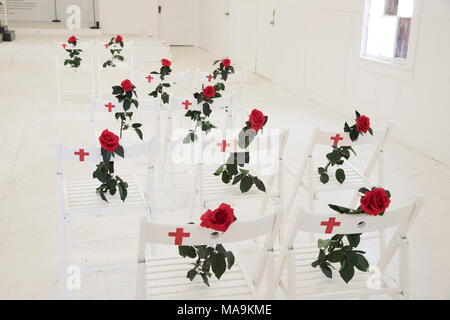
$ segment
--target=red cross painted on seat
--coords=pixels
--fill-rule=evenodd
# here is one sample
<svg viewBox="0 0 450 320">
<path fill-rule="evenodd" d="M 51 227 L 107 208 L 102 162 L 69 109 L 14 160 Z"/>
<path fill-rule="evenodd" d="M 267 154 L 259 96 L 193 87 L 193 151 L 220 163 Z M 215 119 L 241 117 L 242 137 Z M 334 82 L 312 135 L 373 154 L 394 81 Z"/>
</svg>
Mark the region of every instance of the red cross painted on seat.
<svg viewBox="0 0 450 320">
<path fill-rule="evenodd" d="M 80 150 L 73 153 L 78 156 L 79 156 L 79 160 L 80 162 L 84 162 L 85 156 L 89 156 L 89 152 L 85 152 L 84 149 L 78 149 Z"/>
<path fill-rule="evenodd" d="M 217 146 L 220 146 L 221 148 L 221 152 L 225 152 L 227 146 L 228 147 L 231 145 L 228 143 L 226 143 L 226 140 L 222 140 L 222 142 L 217 144 Z"/>
<path fill-rule="evenodd" d="M 336 134 L 336 136 L 334 137 L 330 137 L 330 140 L 334 140 L 333 146 L 337 146 L 339 141 L 343 140 L 343 137 L 340 136 L 340 134 Z"/>
<path fill-rule="evenodd" d="M 113 107 L 114 108 L 115 108 L 115 104 L 114 106 L 110 101 L 107 105 L 104 106 L 107 108 L 108 108 L 108 112 L 111 112 Z"/>
<path fill-rule="evenodd" d="M 334 217 L 332 218 L 330 217 L 328 221 L 322 221 L 321 224 L 322 226 L 326 226 L 327 227 L 325 231 L 325 233 L 329 233 L 328 234 L 332 232 L 334 226 L 340 226 L 341 224 L 341 222 L 336 222 Z"/>
<path fill-rule="evenodd" d="M 215 77 L 214 76 L 210 74 L 207 76 L 206 77 L 208 80 L 208 82 L 211 82 L 211 79 Z"/>
<path fill-rule="evenodd" d="M 151 83 L 151 80 L 155 78 L 150 75 L 149 74 L 146 78 L 148 81 L 148 83 Z"/>
<path fill-rule="evenodd" d="M 185 110 L 188 110 L 189 106 L 193 104 L 188 101 L 190 100 L 187 100 L 181 103 L 182 104 L 185 106 Z"/>
<path fill-rule="evenodd" d="M 67 46 L 64 42 L 64 44 L 62 44 L 62 46 L 65 50 Z"/>
<path fill-rule="evenodd" d="M 168 233 L 169 237 L 175 237 L 175 245 L 182 245 L 183 237 L 190 237 L 190 233 L 185 233 L 183 232 L 183 228 L 176 228 L 176 232 L 170 232 Z"/>
<path fill-rule="evenodd" d="M 109 45 L 110 44 L 106 44 L 104 45 L 107 50 L 109 46 Z"/>
</svg>

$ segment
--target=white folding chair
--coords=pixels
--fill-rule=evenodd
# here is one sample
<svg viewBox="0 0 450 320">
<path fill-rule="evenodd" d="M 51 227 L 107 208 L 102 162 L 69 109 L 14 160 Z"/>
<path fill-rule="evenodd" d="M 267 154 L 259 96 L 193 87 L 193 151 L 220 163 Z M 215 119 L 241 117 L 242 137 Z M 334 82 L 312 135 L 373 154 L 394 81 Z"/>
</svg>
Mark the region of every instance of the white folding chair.
<svg viewBox="0 0 450 320">
<path fill-rule="evenodd" d="M 238 84 L 239 87 L 237 91 L 239 94 L 239 99 L 236 103 L 235 109 L 234 111 L 235 115 L 234 116 L 236 119 L 239 114 L 239 123 L 242 123 L 243 115 L 243 106 L 246 105 L 245 100 L 245 84 L 247 76 L 247 71 L 245 69 L 241 71 L 237 71 L 233 74 L 229 74 L 227 79 L 225 83 L 226 85 L 226 89 L 228 88 L 227 84 Z M 193 87 L 195 91 L 201 91 L 202 85 L 206 86 L 210 85 L 214 85 L 219 82 L 225 82 L 219 78 L 214 79 L 213 74 L 209 72 L 203 72 L 198 69 L 196 69 L 194 80 L 194 85 Z M 232 88 L 233 91 L 236 91 L 235 88 Z"/>
<path fill-rule="evenodd" d="M 228 230 L 217 238 L 210 237 L 212 230 L 194 224 L 165 224 L 149 222 L 147 218 L 142 216 L 139 237 L 137 288 L 137 299 L 249 299 L 264 298 L 275 289 L 273 278 L 274 265 L 273 246 L 278 231 L 276 217 L 273 213 L 254 219 L 247 220 L 240 218 L 230 226 Z M 235 255 L 236 259 L 232 268 L 224 273 L 219 281 L 212 277 L 209 281 L 210 287 L 203 286 L 189 280 L 186 276 L 188 270 L 192 268 L 192 260 L 175 255 L 157 256 L 146 259 L 146 244 L 174 245 L 174 237 L 175 231 L 182 236 L 182 245 L 211 245 L 222 244 Z M 242 268 L 241 261 L 237 250 L 228 247 L 228 244 L 257 238 L 266 235 L 265 245 L 259 259 L 255 274 L 252 279 Z M 261 285 L 265 274 L 266 275 L 267 285 L 264 292 Z"/>
<path fill-rule="evenodd" d="M 94 68 L 93 49 L 93 41 L 85 42 L 78 42 L 76 48 L 83 50 L 80 54 L 82 60 L 81 64 L 79 68 L 71 68 L 70 65 L 64 65 L 64 61 L 68 58 L 68 54 L 63 47 L 63 43 L 55 40 L 54 41 L 56 53 L 55 57 L 56 75 L 56 88 L 57 102 L 61 104 L 61 96 L 64 94 L 84 94 L 88 93 L 91 95 L 95 94 Z M 80 89 L 76 90 L 72 89 L 62 89 L 61 76 L 63 72 L 67 73 L 69 71 L 73 73 L 78 73 L 78 71 L 89 71 L 90 89 Z M 71 46 L 68 47 L 70 50 Z"/>
<path fill-rule="evenodd" d="M 103 73 L 108 72 L 111 74 L 112 71 L 117 70 L 125 71 L 127 77 L 133 82 L 135 77 L 134 70 L 134 41 L 125 41 L 120 55 L 124 57 L 125 61 L 121 62 L 116 60 L 115 63 L 116 67 L 109 67 L 103 68 L 103 63 L 108 60 L 111 59 L 111 55 L 109 51 L 111 47 L 106 48 L 105 49 L 105 44 L 97 40 L 96 45 L 99 52 L 96 58 L 97 72 L 97 84 L 98 98 L 102 99 L 103 93 L 107 92 L 110 93 L 111 91 L 112 83 L 108 83 L 109 88 L 103 88 Z M 120 81 L 125 79 L 123 75 L 120 79 L 118 78 L 114 79 L 114 81 Z M 121 48 L 118 45 L 114 44 L 112 47 Z"/>
<path fill-rule="evenodd" d="M 135 79 L 138 92 L 138 96 L 142 98 L 142 97 L 146 96 L 155 89 L 158 84 L 163 83 L 169 83 L 171 86 L 169 90 L 171 97 L 175 88 L 182 88 L 184 95 L 188 94 L 190 72 L 188 68 L 183 72 L 175 73 L 165 76 L 164 80 L 161 80 L 157 74 L 146 73 L 140 72 L 136 72 Z"/>
<path fill-rule="evenodd" d="M 188 126 L 182 130 L 185 130 L 184 136 L 180 139 L 177 137 L 173 138 L 173 117 L 177 114 L 183 119 L 187 110 L 202 110 L 202 104 L 199 105 L 194 98 L 182 98 L 174 96 L 171 96 L 169 100 L 168 111 L 168 118 L 164 140 L 164 146 L 162 156 L 162 166 L 160 171 L 163 191 L 165 187 L 165 176 L 167 169 L 167 165 L 169 168 L 169 174 L 171 195 L 174 196 L 175 192 L 174 183 L 174 179 L 175 173 L 186 172 L 190 174 L 193 168 L 191 163 L 189 163 L 180 170 L 175 172 L 172 156 L 172 151 L 177 145 L 181 144 L 184 137 L 192 127 L 188 127 L 194 125 L 190 119 L 182 121 Z M 234 94 L 214 99 L 214 101 L 210 106 L 212 110 L 212 122 L 222 129 L 222 135 L 226 134 L 227 130 L 230 129 L 233 122 L 233 111 L 239 98 L 239 93 L 234 93 Z M 219 121 L 217 115 L 225 115 L 224 126 L 219 126 L 215 121 Z"/>
<path fill-rule="evenodd" d="M 238 139 L 231 140 L 229 146 L 226 140 L 220 141 L 214 141 L 205 148 L 220 148 L 223 155 L 223 162 L 218 164 L 215 161 L 213 165 L 206 164 L 205 161 L 200 161 L 196 166 L 194 185 L 194 192 L 190 210 L 191 217 L 196 203 L 199 203 L 201 208 L 206 208 L 208 202 L 226 199 L 229 201 L 235 201 L 253 198 L 258 198 L 262 199 L 260 214 L 264 213 L 267 207 L 269 196 L 274 196 L 278 201 L 282 201 L 283 195 L 283 156 L 289 132 L 286 128 L 275 132 L 269 132 L 260 133 L 245 150 L 238 148 Z M 241 194 L 239 183 L 232 185 L 231 181 L 229 184 L 224 184 L 220 176 L 215 176 L 214 173 L 221 164 L 226 162 L 230 151 L 235 152 L 244 152 L 249 154 L 250 162 L 244 168 L 250 170 L 250 174 L 255 175 L 265 183 L 266 193 L 259 190 L 254 185 L 250 191 Z M 225 147 L 230 147 L 228 152 Z"/>
<path fill-rule="evenodd" d="M 310 211 L 314 211 L 314 200 L 318 199 L 320 193 L 325 192 L 333 192 L 345 190 L 356 190 L 350 204 L 350 208 L 355 206 L 359 194 L 358 189 L 365 186 L 371 186 L 384 185 L 383 168 L 383 150 L 392 128 L 391 122 L 385 126 L 373 130 L 373 135 L 368 134 L 361 136 L 355 141 L 351 141 L 347 132 L 337 132 L 325 131 L 317 127 L 315 128 L 307 148 L 306 153 L 299 167 L 294 168 L 287 164 L 285 166 L 289 175 L 294 178 L 294 184 L 291 190 L 288 200 L 285 213 L 290 214 L 301 186 L 306 192 L 306 206 Z M 327 184 L 323 184 L 320 180 L 320 176 L 318 172 L 318 167 L 325 167 L 327 160 L 324 153 L 314 154 L 315 149 L 321 146 L 330 146 L 327 152 L 331 152 L 331 146 L 337 143 L 337 147 L 344 146 L 351 146 L 355 148 L 359 146 L 373 146 L 372 154 L 369 158 L 363 170 L 359 170 L 353 160 L 358 157 L 351 153 L 350 161 L 343 159 L 345 163 L 341 166 L 328 167 L 328 172 L 330 179 Z M 337 168 L 344 168 L 346 178 L 342 185 L 336 179 L 334 173 Z M 374 169 L 378 163 L 378 177 L 377 181 L 373 181 L 371 177 Z M 384 245 L 383 239 L 380 238 L 380 246 Z"/>
<path fill-rule="evenodd" d="M 134 174 L 130 175 L 120 174 L 121 178 L 128 183 L 128 195 L 124 203 L 117 194 L 113 196 L 107 195 L 108 202 L 103 201 L 95 191 L 101 182 L 92 178 L 92 172 L 95 168 L 95 164 L 102 161 L 101 151 L 100 147 L 78 147 L 57 144 L 57 178 L 61 252 L 62 250 L 62 281 L 64 298 L 68 297 L 67 279 L 68 275 L 68 249 L 78 245 L 84 245 L 88 243 L 110 242 L 125 239 L 114 237 L 110 237 L 106 239 L 85 239 L 69 240 L 67 236 L 67 223 L 76 218 L 87 217 L 91 214 L 95 214 L 92 218 L 96 218 L 102 213 L 115 214 L 107 217 L 113 219 L 114 215 L 124 213 L 128 215 L 134 212 L 140 213 L 144 212 L 148 215 L 155 215 L 150 212 L 156 201 L 154 194 L 154 154 L 153 150 L 154 139 L 134 145 L 123 145 L 125 158 L 117 156 L 113 160 L 120 163 L 142 157 L 148 157 L 148 164 L 143 175 Z M 86 179 L 78 180 L 63 180 L 63 161 L 88 163 L 92 171 L 86 172 Z M 80 272 L 100 272 L 107 269 L 124 267 L 120 265 L 97 266 L 88 268 Z M 115 165 L 117 171 L 117 162 Z"/>
<path fill-rule="evenodd" d="M 126 112 L 133 112 L 133 122 L 146 122 L 147 118 L 144 116 L 148 115 L 155 119 L 155 125 L 148 123 L 143 123 L 143 126 L 140 128 L 143 132 L 144 141 L 151 137 L 155 136 L 155 151 L 158 155 L 159 146 L 161 145 L 160 137 L 161 115 L 161 98 L 150 98 L 144 99 L 138 99 L 139 104 L 137 109 L 133 106 Z M 92 142 L 94 146 L 98 144 L 98 138 L 102 132 L 96 127 L 97 113 L 108 116 L 108 120 L 114 119 L 114 114 L 117 112 L 124 112 L 122 106 L 114 99 L 98 99 L 91 95 L 91 124 Z M 124 131 L 122 140 L 124 144 L 129 144 L 138 143 L 141 141 L 132 128 Z M 119 120 L 116 120 L 116 126 L 120 127 Z M 150 129 L 154 127 L 154 132 Z"/>
<path fill-rule="evenodd" d="M 288 299 L 335 299 L 366 298 L 378 295 L 387 294 L 394 298 L 410 298 L 409 279 L 409 265 L 407 233 L 423 205 L 422 198 L 416 197 L 414 201 L 396 209 L 388 209 L 383 216 L 371 216 L 363 214 L 352 215 L 329 212 L 321 214 L 307 211 L 301 207 L 296 208 L 295 213 L 289 218 L 277 262 L 275 279 Z M 310 264 L 316 260 L 319 250 L 316 242 L 308 244 L 302 244 L 298 246 L 294 244 L 297 233 L 301 231 L 331 235 L 338 234 L 354 234 L 385 230 L 395 228 L 395 232 L 386 248 L 381 250 L 378 263 L 369 269 L 372 273 L 355 270 L 354 276 L 347 285 L 340 277 L 336 269 L 332 279 L 327 278 L 322 273 L 319 267 L 313 268 Z M 384 273 L 398 249 L 399 253 L 399 280 L 398 284 Z M 329 228 L 332 221 L 331 230 Z"/>
</svg>

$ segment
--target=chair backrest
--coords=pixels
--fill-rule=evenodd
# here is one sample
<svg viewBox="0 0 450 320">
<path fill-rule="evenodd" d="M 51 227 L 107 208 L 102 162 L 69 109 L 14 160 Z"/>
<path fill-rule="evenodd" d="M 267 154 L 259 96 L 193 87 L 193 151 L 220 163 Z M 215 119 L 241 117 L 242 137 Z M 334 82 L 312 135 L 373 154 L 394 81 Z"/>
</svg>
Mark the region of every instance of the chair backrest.
<svg viewBox="0 0 450 320">
<path fill-rule="evenodd" d="M 124 62 L 119 61 L 115 60 L 116 68 L 123 69 L 131 69 L 133 77 L 134 78 L 134 40 L 124 42 L 124 47 L 122 48 L 116 44 L 114 44 L 106 49 L 105 44 L 99 41 L 101 40 L 96 40 L 97 54 L 97 68 L 99 71 L 103 69 L 103 63 L 107 60 L 111 58 L 111 54 L 109 50 L 113 48 L 122 49 L 121 54 L 119 54 L 125 58 Z M 130 79 L 133 81 L 135 79 Z"/>
<path fill-rule="evenodd" d="M 78 42 L 76 48 L 77 49 L 84 50 L 79 54 L 83 61 L 78 69 L 85 70 L 92 70 L 93 64 L 93 40 L 85 42 Z M 74 49 L 71 45 L 66 43 L 60 42 L 55 39 L 54 41 L 56 57 L 56 66 L 57 70 L 70 69 L 70 66 L 64 66 L 64 61 L 69 58 L 69 54 L 64 50 L 69 49 Z M 63 44 L 67 45 L 66 49 L 63 48 Z"/>
<path fill-rule="evenodd" d="M 97 140 L 96 126 L 95 123 L 97 118 L 96 116 L 97 112 L 104 114 L 110 114 L 111 120 L 116 112 L 124 112 L 122 105 L 112 99 L 98 99 L 91 95 L 91 129 L 92 137 L 94 145 L 96 144 Z M 161 104 L 161 98 L 149 98 L 144 100 L 138 100 L 139 103 L 138 108 L 135 108 L 133 103 L 131 109 L 127 111 L 138 115 L 151 112 L 156 112 L 156 130 L 155 135 L 158 136 L 159 132 L 159 128 Z"/>
<path fill-rule="evenodd" d="M 206 86 L 210 85 L 214 85 L 219 82 L 225 82 L 218 78 L 214 79 L 212 72 L 203 72 L 197 69 L 195 74 L 194 85 L 194 89 L 198 91 L 201 88 L 202 84 Z M 241 71 L 237 71 L 233 74 L 228 75 L 226 83 L 239 83 L 241 90 L 245 86 L 246 76 L 246 69 Z"/>
<path fill-rule="evenodd" d="M 101 148 L 100 146 L 96 147 L 90 146 L 88 147 L 64 145 L 58 142 L 57 147 L 57 158 L 58 172 L 62 172 L 61 166 L 63 161 L 94 163 L 102 161 Z M 123 145 L 125 158 L 115 156 L 114 161 L 125 161 L 140 157 L 149 156 L 150 160 L 154 160 L 154 156 L 152 148 L 155 142 L 152 138 L 147 141 L 130 145 Z"/>
<path fill-rule="evenodd" d="M 62 164 L 66 161 L 88 163 L 92 166 L 93 163 L 98 163 L 104 160 L 101 155 L 101 147 L 88 147 L 64 145 L 60 143 L 57 143 L 57 172 L 60 203 L 62 200 L 62 191 L 64 187 L 62 178 L 63 172 Z M 155 143 L 155 139 L 153 138 L 137 144 L 127 145 L 122 145 L 124 149 L 124 158 L 116 155 L 113 161 L 118 162 L 127 161 L 142 157 L 148 157 L 147 166 L 146 186 L 145 193 L 148 199 L 153 203 L 154 176 L 155 154 L 154 149 Z"/>
<path fill-rule="evenodd" d="M 310 232 L 320 234 L 354 234 L 378 231 L 397 227 L 397 231 L 401 237 L 405 235 L 416 216 L 418 212 L 417 207 L 421 205 L 423 201 L 420 197 L 416 197 L 414 201 L 400 207 L 392 209 L 387 209 L 384 215 L 380 216 L 372 216 L 364 214 L 338 214 L 330 210 L 329 214 L 309 212 L 302 207 L 297 207 L 298 215 L 295 225 L 295 234 L 300 231 Z M 291 244 L 293 240 L 292 237 L 289 242 Z"/>
<path fill-rule="evenodd" d="M 136 81 L 140 94 L 147 94 L 151 92 L 158 84 L 163 83 L 170 83 L 168 84 L 179 86 L 183 88 L 185 94 L 187 94 L 189 83 L 190 72 L 187 68 L 186 71 L 172 74 L 165 76 L 164 80 L 161 80 L 157 74 L 146 73 L 140 72 L 136 72 L 135 77 L 136 77 Z"/>
<path fill-rule="evenodd" d="M 148 222 L 145 216 L 142 222 L 147 229 L 146 232 L 145 242 L 156 244 L 173 245 L 208 245 L 223 244 L 243 241 L 255 238 L 275 232 L 275 214 L 269 214 L 265 216 L 247 220 L 243 219 L 239 219 L 231 225 L 227 231 L 216 236 L 211 235 L 214 230 L 203 227 L 193 224 L 165 224 L 153 222 Z"/>
</svg>

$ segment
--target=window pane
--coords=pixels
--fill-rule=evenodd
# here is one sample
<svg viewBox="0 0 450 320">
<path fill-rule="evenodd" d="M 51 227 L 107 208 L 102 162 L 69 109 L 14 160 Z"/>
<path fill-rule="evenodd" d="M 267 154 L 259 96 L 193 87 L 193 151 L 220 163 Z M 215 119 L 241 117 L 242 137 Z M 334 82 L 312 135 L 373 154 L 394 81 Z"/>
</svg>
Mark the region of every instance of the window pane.
<svg viewBox="0 0 450 320">
<path fill-rule="evenodd" d="M 370 0 L 369 15 L 373 15 L 382 16 L 384 13 L 384 8 L 385 0 Z"/>
<path fill-rule="evenodd" d="M 414 0 L 399 0 L 398 13 L 397 15 L 400 17 L 412 17 L 413 13 L 414 5 Z"/>
<path fill-rule="evenodd" d="M 369 17 L 367 36 L 366 49 L 366 55 L 387 57 L 388 58 L 393 58 L 395 49 L 395 40 L 397 24 L 397 17 L 384 16 L 384 17 Z"/>
<path fill-rule="evenodd" d="M 398 5 L 398 1 L 400 0 L 386 0 L 385 9 L 385 14 L 387 15 L 391 15 L 395 16 L 397 15 Z"/>
<path fill-rule="evenodd" d="M 394 56 L 401 58 L 405 58 L 406 60 L 408 48 L 409 35 L 410 33 L 411 18 L 399 18 L 396 46 L 396 55 Z"/>
</svg>

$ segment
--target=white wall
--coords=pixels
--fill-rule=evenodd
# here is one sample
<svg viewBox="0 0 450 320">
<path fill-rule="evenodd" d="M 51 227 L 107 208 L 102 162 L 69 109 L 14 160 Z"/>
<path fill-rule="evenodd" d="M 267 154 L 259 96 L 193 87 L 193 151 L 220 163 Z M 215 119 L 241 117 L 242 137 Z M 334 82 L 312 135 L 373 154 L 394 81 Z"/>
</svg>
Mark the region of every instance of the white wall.
<svg viewBox="0 0 450 320">
<path fill-rule="evenodd" d="M 355 108 L 371 116 L 374 122 L 382 124 L 391 119 L 396 123 L 392 138 L 450 165 L 450 146 L 446 139 L 450 138 L 450 0 L 423 0 L 418 34 L 416 56 L 411 79 L 405 80 L 375 69 L 362 68 L 358 58 L 360 49 L 364 7 L 364 0 L 280 0 L 280 6 L 277 10 L 275 27 L 276 75 L 272 80 L 306 98 L 334 109 L 346 116 L 353 117 Z M 200 0 L 200 17 L 205 17 L 199 26 L 199 46 L 220 57 L 227 53 L 236 62 L 253 70 L 258 28 L 257 8 L 262 0 L 239 1 L 235 0 Z M 231 26 L 222 17 L 228 1 L 232 23 L 232 41 L 227 37 L 221 39 L 221 35 L 226 34 Z"/>
<path fill-rule="evenodd" d="M 7 0 L 8 8 L 8 18 L 12 21 L 46 21 L 48 22 L 54 19 L 55 15 L 55 6 L 53 0 L 38 0 L 16 1 Z M 81 21 L 93 24 L 93 7 L 92 0 L 57 0 L 56 4 L 58 19 L 64 22 L 68 16 L 66 12 L 68 6 L 73 5 L 78 5 L 81 10 Z"/>
<path fill-rule="evenodd" d="M 129 0 L 125 1 L 121 0 L 99 0 L 99 12 L 101 29 L 102 29 L 104 33 L 117 34 L 148 34 L 152 33 L 157 35 L 157 0 Z"/>
<path fill-rule="evenodd" d="M 448 141 L 450 132 L 450 0 L 425 0 L 423 4 L 413 76 L 411 81 L 405 81 L 359 68 L 358 58 L 361 41 L 361 28 L 363 17 L 364 1 L 358 0 L 335 1 L 315 0 L 297 0 L 295 1 L 281 1 L 276 26 L 276 44 L 279 49 L 279 57 L 277 61 L 277 75 L 274 80 L 280 84 L 314 101 L 332 108 L 351 118 L 356 107 L 362 112 L 372 116 L 375 122 L 381 123 L 391 119 L 395 122 L 393 138 L 450 165 L 450 150 Z"/>
<path fill-rule="evenodd" d="M 234 64 L 252 71 L 255 70 L 257 20 L 258 14 L 258 4 L 260 0 L 199 0 L 198 44 L 199 47 L 215 55 L 219 58 L 227 56 L 232 59 Z M 224 15 L 228 12 L 229 16 Z"/>
</svg>

